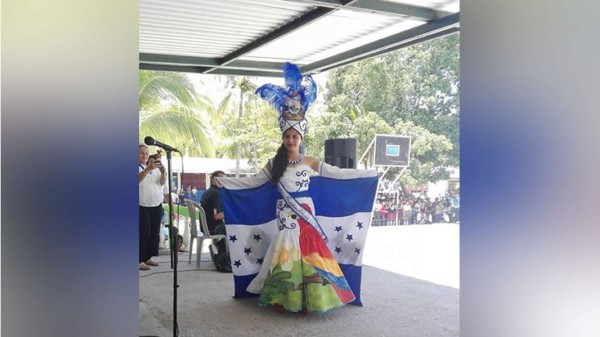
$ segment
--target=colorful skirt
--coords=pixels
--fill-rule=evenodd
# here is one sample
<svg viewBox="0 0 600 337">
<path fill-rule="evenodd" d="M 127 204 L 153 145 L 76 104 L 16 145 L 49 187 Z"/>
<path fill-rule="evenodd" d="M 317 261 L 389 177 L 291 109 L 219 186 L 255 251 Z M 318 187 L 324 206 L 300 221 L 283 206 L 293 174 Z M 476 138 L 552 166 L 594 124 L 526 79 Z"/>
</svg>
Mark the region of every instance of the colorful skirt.
<svg viewBox="0 0 600 337">
<path fill-rule="evenodd" d="M 258 301 L 260 305 L 280 305 L 288 311 L 295 312 L 306 310 L 310 312 L 323 312 L 352 302 L 355 297 L 338 264 L 318 231 L 299 217 L 296 228 L 285 228 L 277 233 L 272 242 L 267 255 L 269 259 L 264 262 L 269 267 Z M 310 211 L 310 207 L 306 204 L 301 205 Z"/>
</svg>

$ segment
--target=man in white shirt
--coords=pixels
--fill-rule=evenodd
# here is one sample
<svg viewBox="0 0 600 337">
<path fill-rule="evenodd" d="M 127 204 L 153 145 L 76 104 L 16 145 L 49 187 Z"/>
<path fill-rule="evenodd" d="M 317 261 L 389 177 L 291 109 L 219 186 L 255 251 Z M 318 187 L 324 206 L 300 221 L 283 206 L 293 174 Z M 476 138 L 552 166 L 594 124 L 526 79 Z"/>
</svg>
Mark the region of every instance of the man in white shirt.
<svg viewBox="0 0 600 337">
<path fill-rule="evenodd" d="M 160 237 L 161 213 L 164 196 L 164 187 L 166 183 L 165 169 L 160 161 L 160 157 L 156 155 L 148 157 L 148 149 L 146 145 L 140 144 L 139 147 L 139 270 L 148 270 L 150 266 L 158 266 L 158 263 L 152 260 L 151 258 L 158 255 Z"/>
</svg>

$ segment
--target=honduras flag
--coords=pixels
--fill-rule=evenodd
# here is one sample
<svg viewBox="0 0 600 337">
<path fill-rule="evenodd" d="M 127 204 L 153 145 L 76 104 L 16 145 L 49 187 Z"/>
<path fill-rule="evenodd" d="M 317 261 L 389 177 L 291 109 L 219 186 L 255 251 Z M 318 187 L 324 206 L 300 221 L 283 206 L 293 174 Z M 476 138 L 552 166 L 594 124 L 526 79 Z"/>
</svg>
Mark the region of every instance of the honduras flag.
<svg viewBox="0 0 600 337">
<path fill-rule="evenodd" d="M 315 216 L 328 239 L 327 246 L 337 261 L 356 298 L 351 304 L 361 305 L 360 294 L 363 250 L 367 231 L 370 225 L 373 206 L 378 181 L 377 172 L 372 170 L 341 169 L 322 163 L 318 176 L 311 176 L 309 193 L 315 207 Z M 276 218 L 276 203 L 281 196 L 275 184 L 270 181 L 267 171 L 264 169 L 253 177 L 239 178 L 217 178 L 222 186 L 220 190 L 225 218 L 227 235 L 235 286 L 234 297 L 256 296 L 245 289 L 258 273 L 263 263 L 271 263 L 264 260 L 268 248 L 278 229 Z"/>
</svg>

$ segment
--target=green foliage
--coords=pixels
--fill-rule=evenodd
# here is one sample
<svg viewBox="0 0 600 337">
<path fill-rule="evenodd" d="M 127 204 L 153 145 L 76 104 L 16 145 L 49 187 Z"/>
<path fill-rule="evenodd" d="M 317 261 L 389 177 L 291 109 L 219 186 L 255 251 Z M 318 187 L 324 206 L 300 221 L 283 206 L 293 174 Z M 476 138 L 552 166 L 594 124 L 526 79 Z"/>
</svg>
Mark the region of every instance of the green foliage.
<svg viewBox="0 0 600 337">
<path fill-rule="evenodd" d="M 177 148 L 184 154 L 192 156 L 213 156 L 214 154 L 211 144 L 211 133 L 201 118 L 200 114 L 187 110 L 156 110 L 140 119 L 141 123 L 140 128 L 140 137 L 152 134 L 155 138 L 168 143 Z"/>
<path fill-rule="evenodd" d="M 309 154 L 320 158 L 324 158 L 324 149 L 323 145 L 325 140 L 335 138 L 357 138 L 358 147 L 357 152 L 359 157 L 364 152 L 371 141 L 376 134 L 391 134 L 394 129 L 374 112 L 366 113 L 352 119 L 350 115 L 329 111 L 320 115 L 309 121 L 310 129 L 305 139 L 305 143 Z"/>
<path fill-rule="evenodd" d="M 357 156 L 360 157 L 365 151 L 376 134 L 389 134 L 411 136 L 411 143 L 410 166 L 404 172 L 400 179 L 401 183 L 411 186 L 420 185 L 429 181 L 434 181 L 447 178 L 449 173 L 443 168 L 450 166 L 450 157 L 453 144 L 444 136 L 433 133 L 422 126 L 418 126 L 411 122 L 397 121 L 393 127 L 386 122 L 375 112 L 369 112 L 353 120 L 346 116 L 340 116 L 336 113 L 328 112 L 318 117 L 311 123 L 312 127 L 310 135 L 305 138 L 310 154 L 323 158 L 323 144 L 326 139 L 339 138 L 357 138 Z M 357 165 L 365 164 L 369 168 L 372 164 L 372 156 L 366 156 L 364 162 Z M 399 173 L 400 169 L 391 169 L 387 177 L 394 177 Z"/>
<path fill-rule="evenodd" d="M 459 68 L 459 34 L 452 34 L 447 36 L 338 68 L 330 72 L 327 83 L 326 112 L 314 119 L 307 142 L 313 154 L 323 157 L 323 144 L 326 139 L 355 137 L 358 141 L 357 156 L 361 156 L 376 134 L 390 134 L 411 136 L 411 162 L 400 178 L 401 184 L 411 186 L 447 178 L 447 167 L 459 166 Z M 395 177 L 401 169 L 391 169 L 386 177 Z"/>
<path fill-rule="evenodd" d="M 154 71 L 150 71 L 140 70 L 139 75 L 139 103 L 140 111 L 145 111 L 150 110 L 164 102 L 178 103 L 180 105 L 189 106 L 193 106 L 195 102 L 195 96 L 193 86 L 189 80 L 184 74 L 172 72 Z"/>
<path fill-rule="evenodd" d="M 267 303 L 271 303 L 274 299 L 292 290 L 295 286 L 292 277 L 292 273 L 288 271 L 282 271 L 279 265 L 269 275 L 265 281 L 265 283 L 261 292 L 261 300 Z M 295 262 L 295 267 L 300 268 L 299 262 Z"/>
<path fill-rule="evenodd" d="M 308 154 L 320 158 L 324 157 L 324 141 L 333 138 L 358 138 L 357 156 L 361 156 L 376 134 L 391 134 L 412 136 L 410 167 L 405 170 L 400 180 L 405 185 L 417 185 L 447 177 L 446 168 L 459 165 L 459 89 L 459 34 L 453 34 L 338 68 L 329 72 L 326 88 L 319 88 L 319 99 L 308 112 L 309 128 L 304 141 Z M 256 86 L 251 78 L 227 76 L 218 77 L 224 93 L 216 106 L 204 95 L 197 93 L 186 74 L 163 72 L 140 71 L 140 139 L 148 135 L 172 144 L 191 156 L 211 156 L 248 159 L 256 172 L 274 155 L 281 142 L 276 113 L 268 104 L 260 100 L 254 93 Z M 391 170 L 388 177 L 400 171 Z"/>
<path fill-rule="evenodd" d="M 356 111 L 375 111 L 390 127 L 401 121 L 410 121 L 436 134 L 444 136 L 453 144 L 447 159 L 448 165 L 459 166 L 459 91 L 460 87 L 459 76 L 459 34 L 453 34 L 444 37 L 422 43 L 374 58 L 365 60 L 333 70 L 330 74 L 327 86 L 328 91 L 326 100 L 328 111 L 335 111 L 347 115 L 350 119 L 355 118 Z"/>
<path fill-rule="evenodd" d="M 214 111 L 211 101 L 205 96 L 198 94 L 185 74 L 171 72 L 149 71 L 140 70 L 139 75 L 140 86 L 139 97 L 139 114 L 140 118 L 139 137 L 141 141 L 146 136 L 150 135 L 179 149 L 184 155 L 195 156 L 214 156 L 210 129 L 205 121 L 207 117 L 212 115 Z"/>
<path fill-rule="evenodd" d="M 430 181 L 434 182 L 443 179 L 447 179 L 449 173 L 445 168 L 450 166 L 450 156 L 453 145 L 445 136 L 435 134 L 423 127 L 417 126 L 411 122 L 398 122 L 394 129 L 394 134 L 411 136 L 411 144 L 410 165 L 404 172 L 400 178 L 401 184 L 411 186 L 418 186 Z M 390 177 L 399 172 L 399 169 L 390 170 Z"/>
<path fill-rule="evenodd" d="M 217 110 L 221 119 L 213 125 L 216 131 L 220 136 L 220 141 L 216 148 L 217 156 L 232 158 L 236 158 L 239 150 L 241 158 L 247 159 L 255 171 L 263 167 L 269 158 L 273 156 L 281 142 L 281 135 L 278 128 L 277 115 L 267 103 L 261 101 L 254 93 L 256 86 L 250 79 L 243 77 L 238 79 L 229 79 L 228 83 L 229 91 L 220 103 Z"/>
<path fill-rule="evenodd" d="M 339 298 L 332 285 L 329 284 L 324 286 L 320 284 L 309 283 L 305 285 L 306 296 L 307 306 L 312 310 L 317 311 L 321 311 L 325 310 L 342 305 L 342 303 Z"/>
</svg>

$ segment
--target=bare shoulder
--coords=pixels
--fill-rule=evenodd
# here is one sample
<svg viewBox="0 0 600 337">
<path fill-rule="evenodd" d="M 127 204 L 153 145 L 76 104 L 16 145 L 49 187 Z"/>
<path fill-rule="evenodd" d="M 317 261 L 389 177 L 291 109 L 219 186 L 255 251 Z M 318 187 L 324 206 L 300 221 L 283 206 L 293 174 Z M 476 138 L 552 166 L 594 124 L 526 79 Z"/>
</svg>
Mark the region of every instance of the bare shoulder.
<svg viewBox="0 0 600 337">
<path fill-rule="evenodd" d="M 307 156 L 308 157 L 304 157 L 304 163 L 309 166 L 315 171 L 318 172 L 319 170 L 320 161 L 318 158 Z"/>
<path fill-rule="evenodd" d="M 273 171 L 271 169 L 271 161 L 269 160 L 266 164 L 264 168 L 262 169 L 266 169 L 269 172 Z"/>
</svg>

